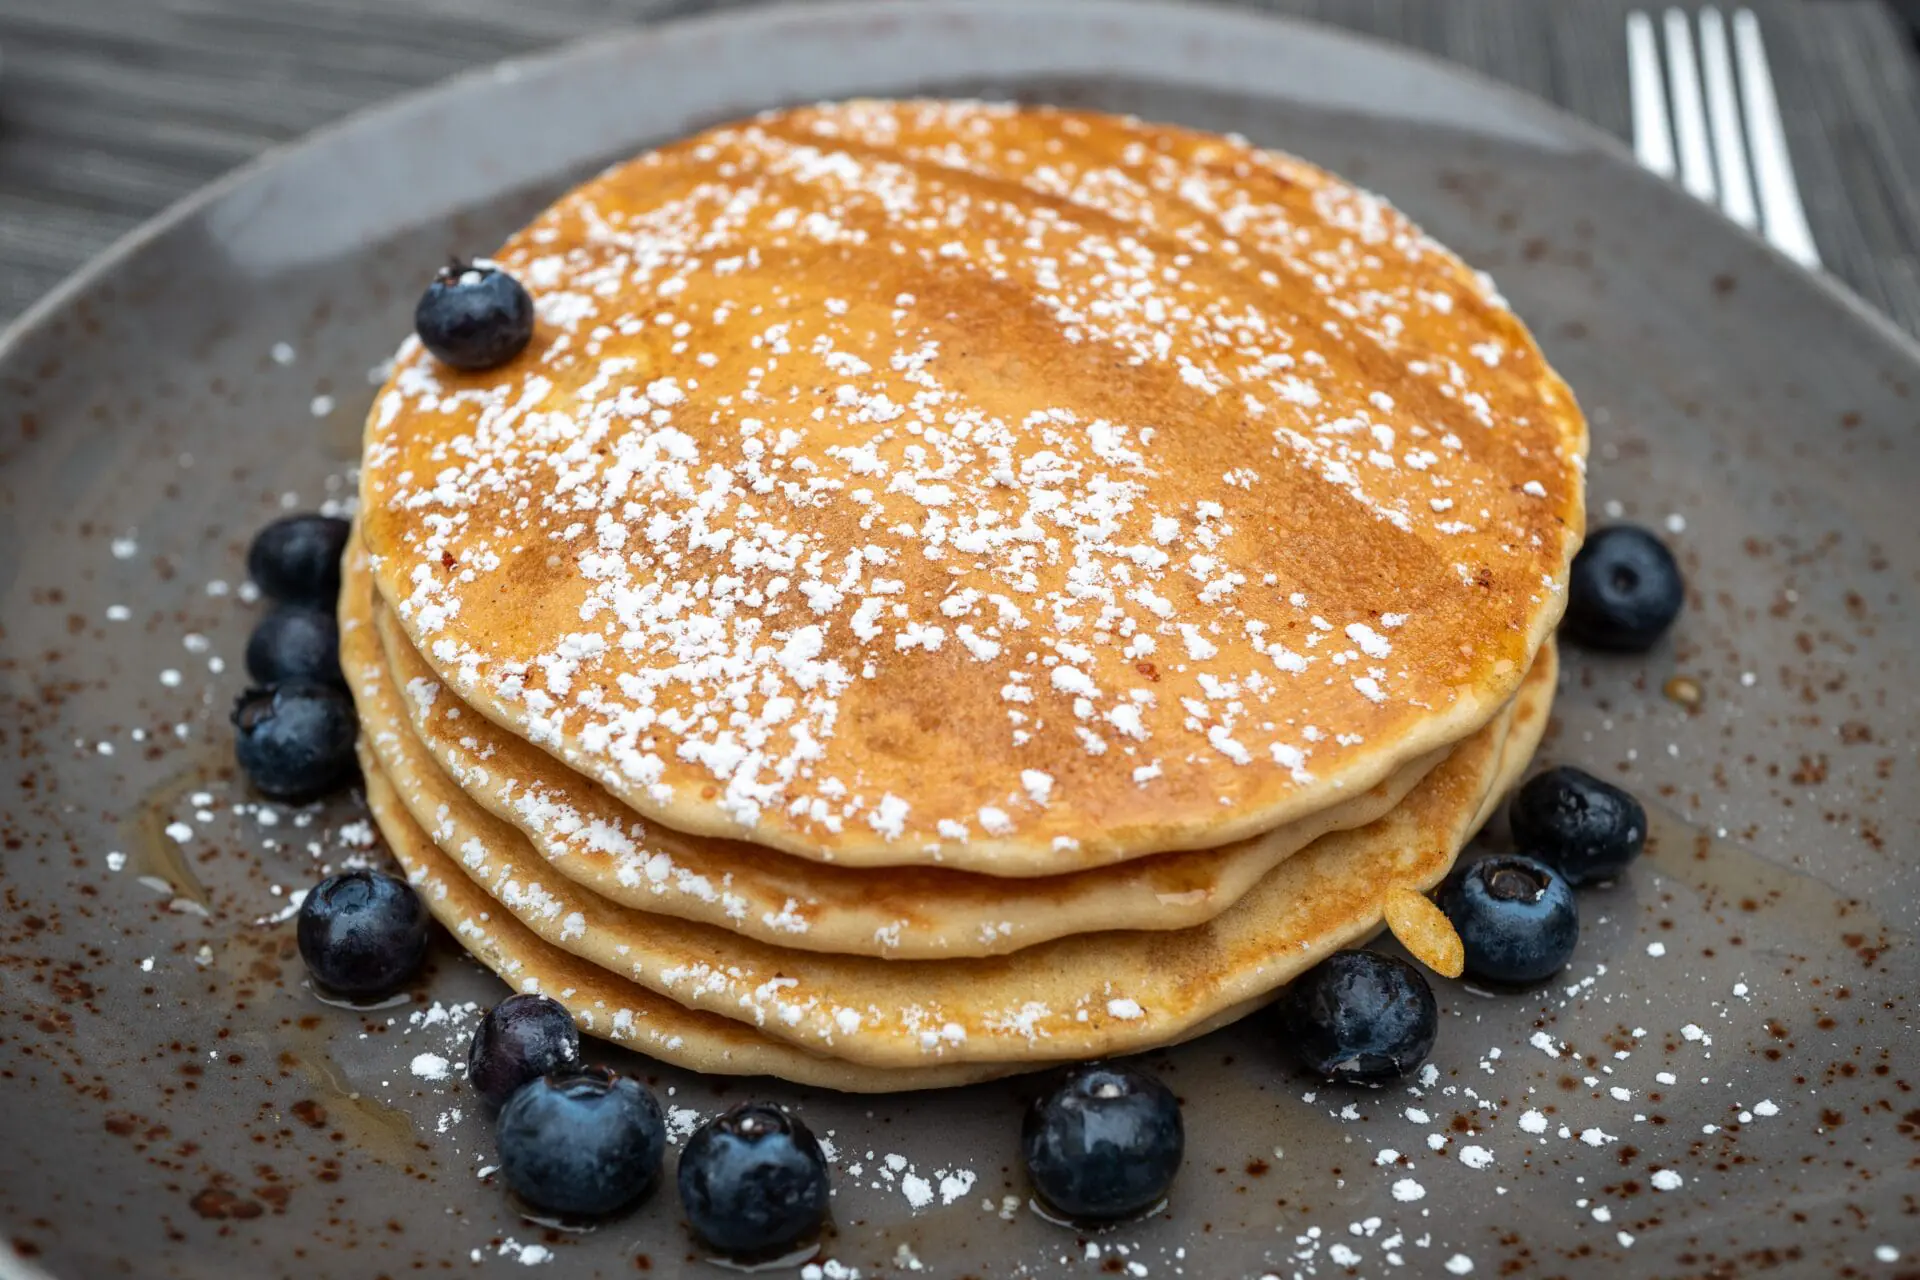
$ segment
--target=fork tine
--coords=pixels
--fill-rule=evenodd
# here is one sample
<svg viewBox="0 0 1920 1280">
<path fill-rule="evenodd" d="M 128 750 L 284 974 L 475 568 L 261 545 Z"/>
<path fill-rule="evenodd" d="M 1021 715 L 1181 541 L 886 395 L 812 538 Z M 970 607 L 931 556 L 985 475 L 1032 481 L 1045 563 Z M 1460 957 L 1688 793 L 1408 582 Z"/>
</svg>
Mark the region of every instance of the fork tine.
<svg viewBox="0 0 1920 1280">
<path fill-rule="evenodd" d="M 1670 179 L 1675 175 L 1675 161 L 1664 85 L 1662 80 L 1658 46 L 1651 21 L 1645 12 L 1636 10 L 1628 13 L 1626 23 L 1629 75 L 1635 153 L 1641 165 L 1652 172 Z"/>
<path fill-rule="evenodd" d="M 1718 8 L 1709 6 L 1699 13 L 1700 48 L 1713 150 L 1716 159 L 1721 208 L 1728 217 L 1747 228 L 1757 228 L 1759 223 L 1746 157 L 1746 148 L 1735 92 L 1731 59 L 1723 20 Z"/>
<path fill-rule="evenodd" d="M 1807 266 L 1818 267 L 1821 261 L 1801 204 L 1759 25 L 1751 10 L 1743 8 L 1733 14 L 1733 33 L 1748 138 L 1751 144 L 1763 226 L 1768 239 L 1785 254 Z"/>
<path fill-rule="evenodd" d="M 1681 184 L 1688 192 L 1705 201 L 1714 202 L 1717 194 L 1703 102 L 1690 25 L 1686 13 L 1677 8 L 1668 8 L 1664 15 L 1668 81 L 1679 156 Z"/>
</svg>

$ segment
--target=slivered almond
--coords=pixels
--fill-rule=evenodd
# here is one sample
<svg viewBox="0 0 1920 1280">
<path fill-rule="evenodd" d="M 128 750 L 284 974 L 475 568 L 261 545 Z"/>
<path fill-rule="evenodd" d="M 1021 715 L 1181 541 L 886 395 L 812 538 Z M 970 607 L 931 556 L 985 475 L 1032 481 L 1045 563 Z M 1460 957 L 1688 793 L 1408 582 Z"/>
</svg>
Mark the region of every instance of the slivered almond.
<svg viewBox="0 0 1920 1280">
<path fill-rule="evenodd" d="M 1461 976 L 1464 966 L 1464 950 L 1462 942 L 1451 923 L 1435 904 L 1422 894 L 1405 886 L 1395 886 L 1388 891 L 1385 903 L 1385 920 L 1393 935 L 1418 961 L 1442 976 L 1453 978 Z"/>
</svg>

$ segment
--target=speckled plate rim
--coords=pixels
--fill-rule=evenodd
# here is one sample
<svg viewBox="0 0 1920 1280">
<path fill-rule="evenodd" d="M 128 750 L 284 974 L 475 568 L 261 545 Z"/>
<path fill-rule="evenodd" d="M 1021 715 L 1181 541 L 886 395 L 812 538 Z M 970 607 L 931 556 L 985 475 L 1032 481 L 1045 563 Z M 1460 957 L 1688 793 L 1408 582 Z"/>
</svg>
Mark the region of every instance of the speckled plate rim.
<svg viewBox="0 0 1920 1280">
<path fill-rule="evenodd" d="M 1498 107 L 1502 130 L 1517 142 L 1592 155 L 1698 231 L 1744 242 L 1810 290 L 1813 305 L 1833 305 L 1898 359 L 1920 371 L 1920 344 L 1833 277 L 1808 270 L 1668 182 L 1641 171 L 1619 140 L 1545 102 L 1460 66 L 1380 39 L 1285 16 L 1148 0 L 919 0 L 912 7 L 885 5 L 883 0 L 831 0 L 825 3 L 776 4 L 687 18 L 563 45 L 556 49 L 475 69 L 428 89 L 350 114 L 338 122 L 263 154 L 177 203 L 124 236 L 0 330 L 0 369 L 79 300 L 166 237 L 232 201 L 241 202 L 286 166 L 321 162 L 344 144 L 367 140 L 502 83 L 563 78 L 583 67 L 662 59 L 664 49 L 752 33 L 765 40 L 784 27 L 819 31 L 836 27 L 886 28 L 869 52 L 914 47 L 912 32 L 926 33 L 954 23 L 1018 23 L 1033 39 L 993 71 L 1008 80 L 1036 74 L 1136 76 L 1172 85 L 1230 89 L 1251 81 L 1233 66 L 1250 64 L 1280 46 L 1301 63 L 1382 60 L 1402 74 L 1385 103 L 1358 100 L 1351 89 L 1329 94 L 1327 106 L 1397 119 L 1418 111 L 1427 124 L 1458 123 L 1471 132 L 1489 131 L 1489 106 Z M 1212 75 L 1149 61 L 1150 32 L 1207 41 L 1224 54 Z M 52 1280 L 51 1274 L 27 1262 L 0 1242 L 0 1280 Z M 447 198 L 456 205 L 507 188 L 497 174 Z M 1068 29 L 1089 37 L 1083 47 L 1045 38 L 1048 30 Z M 792 98 L 769 85 L 760 105 Z M 897 65 L 876 80 L 910 80 Z M 1328 72 L 1318 82 L 1339 89 Z M 970 74 L 957 65 L 944 74 Z"/>
</svg>

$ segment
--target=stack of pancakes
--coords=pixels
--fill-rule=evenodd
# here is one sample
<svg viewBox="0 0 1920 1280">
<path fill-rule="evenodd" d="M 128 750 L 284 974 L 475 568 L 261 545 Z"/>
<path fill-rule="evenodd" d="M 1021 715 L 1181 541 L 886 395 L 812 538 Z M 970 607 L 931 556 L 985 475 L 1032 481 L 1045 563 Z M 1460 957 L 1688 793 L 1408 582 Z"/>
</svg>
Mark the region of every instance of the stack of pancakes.
<svg viewBox="0 0 1920 1280">
<path fill-rule="evenodd" d="M 1436 884 L 1541 738 L 1554 683 L 1551 635 L 1583 523 L 1584 425 L 1571 396 L 1490 284 L 1380 201 L 1298 160 L 1221 137 L 1087 113 L 938 102 L 861 102 L 778 113 L 697 136 L 618 166 L 557 202 L 495 256 L 537 299 L 534 341 L 502 369 L 459 374 L 408 341 L 366 424 L 360 525 L 341 600 L 343 659 L 361 712 L 367 792 L 393 851 L 457 938 L 513 985 L 562 999 L 586 1030 L 686 1067 L 872 1090 L 949 1084 L 1183 1040 L 1241 1015 L 1320 958 L 1377 930 L 1388 891 Z"/>
</svg>

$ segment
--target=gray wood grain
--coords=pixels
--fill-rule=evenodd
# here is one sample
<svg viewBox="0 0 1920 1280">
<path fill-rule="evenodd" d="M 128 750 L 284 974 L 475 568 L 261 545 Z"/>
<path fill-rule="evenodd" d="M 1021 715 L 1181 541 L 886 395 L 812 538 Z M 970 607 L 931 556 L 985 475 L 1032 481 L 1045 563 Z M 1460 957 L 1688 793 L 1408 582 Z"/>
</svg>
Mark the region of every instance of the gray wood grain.
<svg viewBox="0 0 1920 1280">
<path fill-rule="evenodd" d="M 348 113 L 486 62 L 628 25 L 754 2 L 737 0 L 0 0 L 0 320 L 11 316 L 137 223 L 252 156 Z M 1832 272 L 1911 331 L 1920 334 L 1920 75 L 1904 31 L 1878 0 L 1751 0 L 1764 25 L 1791 144 L 1816 239 Z M 1618 136 L 1630 132 L 1623 27 L 1629 9 L 1665 7 L 1629 0 L 1234 0 L 1242 7 L 1309 17 L 1424 49 L 1548 98 Z"/>
</svg>

